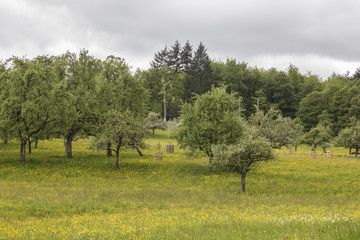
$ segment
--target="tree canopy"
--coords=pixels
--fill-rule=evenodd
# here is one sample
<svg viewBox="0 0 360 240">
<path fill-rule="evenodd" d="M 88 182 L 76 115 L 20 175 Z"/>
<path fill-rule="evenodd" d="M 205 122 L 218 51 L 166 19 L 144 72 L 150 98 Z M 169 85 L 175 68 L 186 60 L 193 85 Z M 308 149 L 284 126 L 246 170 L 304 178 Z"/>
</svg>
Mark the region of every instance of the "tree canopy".
<svg viewBox="0 0 360 240">
<path fill-rule="evenodd" d="M 135 118 L 131 112 L 127 111 L 122 113 L 120 112 L 112 111 L 107 113 L 105 119 L 106 119 L 104 123 L 98 127 L 98 132 L 94 141 L 93 146 L 104 148 L 108 146 L 110 142 L 111 150 L 116 153 L 116 168 L 118 169 L 119 167 L 120 151 L 129 148 L 134 148 L 138 147 L 143 146 L 143 139 L 145 135 L 144 129 L 141 123 Z"/>
<path fill-rule="evenodd" d="M 183 107 L 180 118 L 182 122 L 178 132 L 177 139 L 182 147 L 190 147 L 198 149 L 206 153 L 211 163 L 213 155 L 212 148 L 213 145 L 222 144 L 233 144 L 243 135 L 243 128 L 242 119 L 240 116 L 240 110 L 238 104 L 238 99 L 232 94 L 226 93 L 226 88 L 212 88 L 210 91 L 202 95 L 197 96 L 194 104 L 187 104 Z"/>
<path fill-rule="evenodd" d="M 355 156 L 358 156 L 360 147 L 360 121 L 356 119 L 352 119 L 351 125 L 348 127 L 341 130 L 338 136 L 335 141 L 338 146 L 343 146 L 341 147 L 349 148 L 349 152 L 350 154 L 352 149 L 355 149 Z"/>
<path fill-rule="evenodd" d="M 302 130 L 301 124 L 295 121 L 288 117 L 283 117 L 279 111 L 272 108 L 265 114 L 264 111 L 260 110 L 254 114 L 249 118 L 249 124 L 254 127 L 253 133 L 266 138 L 270 143 L 273 148 L 280 148 L 284 146 L 296 145 L 298 138 L 300 137 L 299 134 L 301 134 Z"/>
<path fill-rule="evenodd" d="M 176 40 L 171 46 L 167 46 L 155 53 L 149 69 L 133 71 L 123 58 L 110 55 L 104 60 L 98 59 L 84 49 L 76 53 L 69 52 L 56 56 L 38 56 L 32 59 L 15 57 L 0 61 L 0 136 L 5 143 L 9 140 L 16 139 L 20 142 L 20 160 L 25 161 L 25 146 L 31 151 L 31 144 L 35 139 L 60 138 L 64 140 L 67 158 L 72 158 L 72 142 L 80 138 L 86 138 L 99 134 L 96 126 L 104 124 L 108 113 L 114 111 L 122 113 L 129 111 L 134 119 L 143 123 L 146 116 L 151 112 L 164 120 L 177 122 L 181 125 L 177 130 L 179 143 L 184 147 L 191 146 L 205 152 L 211 161 L 212 155 L 211 145 L 220 144 L 234 144 L 242 135 L 244 123 L 258 126 L 258 134 L 268 139 L 274 148 L 297 144 L 303 129 L 306 134 L 301 140 L 314 146 L 328 147 L 331 138 L 340 134 L 342 130 L 353 126 L 350 119 L 360 119 L 360 83 L 357 70 L 353 76 L 334 74 L 324 81 L 312 73 L 301 74 L 299 69 L 291 64 L 283 71 L 274 68 L 266 69 L 250 66 L 245 62 L 229 58 L 225 62 L 212 60 L 203 41 L 194 46 L 188 41 L 183 44 Z M 114 148 L 108 144 L 107 150 Z M 180 116 L 180 121 L 175 120 Z"/>
<path fill-rule="evenodd" d="M 0 76 L 1 82 L 4 87 L 1 91 L 1 99 L 0 116 L 2 129 L 9 129 L 3 132 L 3 134 L 13 134 L 17 136 L 20 142 L 20 161 L 26 161 L 25 152 L 27 143 L 29 146 L 29 152 L 31 152 L 31 137 L 45 129 L 46 125 L 55 120 L 55 117 L 58 116 L 57 111 L 58 102 L 56 98 L 58 88 L 55 82 L 55 75 L 51 68 L 51 65 L 39 58 L 31 60 L 24 58 L 13 57 L 8 63 L 9 67 Z"/>
<path fill-rule="evenodd" d="M 216 167 L 239 173 L 241 176 L 241 192 L 245 192 L 245 179 L 247 174 L 255 164 L 259 162 L 266 161 L 270 160 L 274 158 L 270 141 L 269 141 L 264 137 L 259 135 L 254 132 L 254 128 L 250 128 L 247 132 L 236 144 L 228 145 L 223 145 L 225 144 L 215 146 L 212 148 L 214 156 L 212 164 Z"/>
<path fill-rule="evenodd" d="M 166 128 L 166 124 L 165 123 L 162 119 L 160 114 L 159 113 L 149 112 L 148 116 L 144 119 L 144 125 L 145 129 L 146 129 L 152 130 L 153 136 L 155 133 L 155 129 L 164 129 Z"/>
</svg>

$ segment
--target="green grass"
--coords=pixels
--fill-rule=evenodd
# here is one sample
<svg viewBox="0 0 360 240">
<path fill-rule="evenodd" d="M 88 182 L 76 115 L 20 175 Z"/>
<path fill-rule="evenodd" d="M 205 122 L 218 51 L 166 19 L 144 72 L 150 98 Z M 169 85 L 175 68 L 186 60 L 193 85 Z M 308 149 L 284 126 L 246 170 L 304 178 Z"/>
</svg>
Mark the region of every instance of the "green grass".
<svg viewBox="0 0 360 240">
<path fill-rule="evenodd" d="M 319 152 L 315 160 L 308 157 L 309 148 L 301 146 L 296 153 L 289 155 L 284 150 L 276 151 L 277 159 L 253 168 L 246 178 L 246 194 L 240 194 L 240 178 L 236 173 L 208 172 L 208 160 L 202 153 L 197 153 L 192 157 L 175 145 L 175 154 L 165 154 L 165 144 L 177 142 L 169 138 L 167 131 L 156 131 L 156 136 L 150 136 L 146 141 L 149 148 L 143 151 L 145 157 L 140 157 L 135 150 L 121 153 L 120 170 L 115 170 L 115 157 L 105 157 L 106 152 L 89 150 L 87 139 L 74 142 L 73 159 L 66 159 L 62 140 L 40 141 L 38 149 L 34 149 L 31 155 L 27 154 L 27 163 L 18 162 L 19 152 L 18 142 L 14 141 L 6 145 L 0 144 L 0 239 L 360 239 L 360 159 L 347 155 L 347 149 L 334 148 L 334 158 L 330 159 Z M 154 153 L 159 142 L 164 153 L 163 162 L 154 161 Z"/>
</svg>

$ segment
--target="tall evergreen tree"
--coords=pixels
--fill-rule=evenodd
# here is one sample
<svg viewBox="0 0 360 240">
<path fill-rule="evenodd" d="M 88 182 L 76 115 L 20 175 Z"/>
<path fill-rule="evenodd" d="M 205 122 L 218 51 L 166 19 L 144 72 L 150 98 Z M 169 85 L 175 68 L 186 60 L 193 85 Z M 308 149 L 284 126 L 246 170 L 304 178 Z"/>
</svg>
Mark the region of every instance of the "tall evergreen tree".
<svg viewBox="0 0 360 240">
<path fill-rule="evenodd" d="M 185 73 L 184 80 L 184 92 L 185 96 L 184 97 L 184 101 L 187 102 L 190 100 L 191 96 L 191 86 L 190 88 L 191 82 L 190 72 L 191 70 L 191 66 L 193 59 L 193 52 L 192 45 L 187 41 L 182 49 L 181 54 L 181 68 L 184 73 Z"/>
<path fill-rule="evenodd" d="M 190 44 L 188 40 L 183 47 L 180 54 L 181 69 L 186 73 L 189 73 L 191 69 L 191 65 L 193 56 L 193 48 L 191 44 Z"/>
<path fill-rule="evenodd" d="M 213 84 L 211 61 L 208 54 L 206 49 L 202 42 L 201 41 L 197 49 L 194 54 L 193 60 L 191 66 L 191 81 L 192 79 L 191 88 L 192 92 L 200 95 L 210 90 Z"/>
<path fill-rule="evenodd" d="M 360 80 L 360 67 L 358 68 L 357 68 L 355 72 L 352 77 L 352 78 L 356 80 Z"/>
<path fill-rule="evenodd" d="M 168 114 L 169 108 L 176 109 L 172 117 L 177 115 L 180 108 L 180 104 L 184 97 L 183 87 L 184 83 L 183 84 L 184 79 L 182 71 L 181 47 L 180 43 L 177 41 L 171 46 L 170 50 L 166 47 L 155 54 L 154 58 L 150 64 L 153 69 L 158 69 L 157 73 L 160 73 L 160 79 L 155 82 L 161 82 L 162 101 L 163 109 L 163 116 L 165 121 L 169 118 Z"/>
<path fill-rule="evenodd" d="M 162 49 L 156 53 L 155 54 L 154 58 L 150 63 L 151 67 L 153 68 L 157 68 L 159 69 L 165 66 L 167 66 L 171 65 L 170 62 L 170 52 L 167 47 L 166 45 L 164 49 Z"/>
<path fill-rule="evenodd" d="M 171 47 L 170 51 L 169 52 L 169 67 L 173 69 L 174 71 L 174 73 L 178 73 L 181 69 L 181 46 L 179 42 L 177 40 Z"/>
</svg>

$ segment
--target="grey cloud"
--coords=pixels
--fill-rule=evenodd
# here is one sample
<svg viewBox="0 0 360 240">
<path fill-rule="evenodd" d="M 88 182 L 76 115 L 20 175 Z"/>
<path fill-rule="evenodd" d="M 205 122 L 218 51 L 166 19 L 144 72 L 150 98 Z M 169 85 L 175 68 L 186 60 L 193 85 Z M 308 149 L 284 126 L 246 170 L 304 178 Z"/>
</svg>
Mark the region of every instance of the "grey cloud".
<svg viewBox="0 0 360 240">
<path fill-rule="evenodd" d="M 360 62 L 360 49 L 356 47 L 360 37 L 356 24 L 360 11 L 360 2 L 355 0 L 338 1 L 312 0 L 295 1 L 281 0 L 215 0 L 211 1 L 199 0 L 176 0 L 138 0 L 128 1 L 106 0 L 89 1 L 81 0 L 36 0 L 24 1 L 19 0 L 14 3 L 0 3 L 0 21 L 8 23 L 0 29 L 1 37 L 0 57 L 9 53 L 18 51 L 47 52 L 64 51 L 66 47 L 79 48 L 87 48 L 103 58 L 106 54 L 120 55 L 126 59 L 132 59 L 132 65 L 150 61 L 155 51 L 178 40 L 184 43 L 187 39 L 196 46 L 202 40 L 213 57 L 234 57 L 240 60 L 254 59 L 263 55 L 275 57 L 288 56 L 300 57 L 313 56 L 347 62 Z"/>
</svg>

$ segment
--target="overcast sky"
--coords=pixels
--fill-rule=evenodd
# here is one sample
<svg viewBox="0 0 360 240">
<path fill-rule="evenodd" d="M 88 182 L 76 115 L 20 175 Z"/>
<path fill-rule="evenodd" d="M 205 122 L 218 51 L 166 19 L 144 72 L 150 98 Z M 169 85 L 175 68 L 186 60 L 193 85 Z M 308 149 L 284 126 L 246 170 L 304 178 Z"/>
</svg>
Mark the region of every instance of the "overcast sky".
<svg viewBox="0 0 360 240">
<path fill-rule="evenodd" d="M 265 69 L 275 67 L 280 70 L 286 70 L 290 63 L 298 67 L 302 73 L 311 72 L 320 76 L 325 80 L 334 72 L 343 74 L 349 71 L 351 75 L 360 65 L 360 0 L 354 0 L 0 0 L 0 59 L 7 59 L 13 55 L 33 57 L 41 54 L 59 55 L 69 50 L 77 53 L 82 48 L 88 49 L 90 54 L 102 59 L 111 54 L 125 59 L 128 64 L 134 68 L 147 69 L 154 53 L 167 45 L 172 45 L 177 39 L 183 45 L 188 39 L 195 49 L 201 40 L 205 45 L 211 58 L 224 61 L 228 58 L 233 58 Z"/>
</svg>

